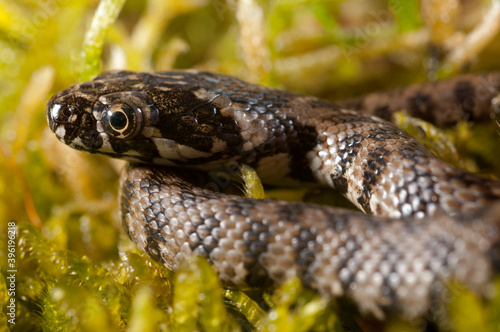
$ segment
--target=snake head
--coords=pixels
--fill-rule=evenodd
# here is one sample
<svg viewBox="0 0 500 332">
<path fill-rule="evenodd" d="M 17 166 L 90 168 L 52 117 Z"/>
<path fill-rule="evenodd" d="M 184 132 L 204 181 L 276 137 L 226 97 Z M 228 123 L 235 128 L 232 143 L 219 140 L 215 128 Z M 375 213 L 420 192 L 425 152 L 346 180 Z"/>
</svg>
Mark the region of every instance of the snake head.
<svg viewBox="0 0 500 332">
<path fill-rule="evenodd" d="M 46 111 L 46 115 L 50 128 L 55 134 L 58 139 L 64 143 L 78 150 L 91 150 L 96 144 L 99 139 L 95 120 L 92 114 L 92 103 L 97 97 L 95 91 L 91 88 L 89 84 L 83 84 L 61 91 L 52 97 L 47 106 Z"/>
<path fill-rule="evenodd" d="M 147 91 L 144 90 L 144 81 L 134 73 L 126 71 L 117 72 L 108 72 L 98 76 L 91 81 L 79 84 L 58 93 L 52 97 L 47 106 L 46 113 L 49 126 L 59 140 L 73 148 L 90 152 L 104 154 L 120 158 L 143 161 L 147 159 L 149 151 L 157 149 L 145 146 L 150 140 L 152 130 L 151 125 L 158 122 L 158 111 Z"/>
<path fill-rule="evenodd" d="M 153 73 L 138 73 L 127 71 L 113 71 L 101 74 L 91 81 L 82 83 L 58 93 L 49 101 L 46 111 L 49 126 L 59 140 L 73 148 L 134 161 L 172 165 L 186 164 L 190 160 L 197 159 L 201 164 L 203 159 L 209 159 L 216 153 L 220 153 L 226 147 L 226 139 L 238 137 L 238 129 L 233 119 L 221 114 L 220 109 L 230 105 L 230 101 L 222 96 L 213 86 L 218 78 L 192 71 Z"/>
</svg>

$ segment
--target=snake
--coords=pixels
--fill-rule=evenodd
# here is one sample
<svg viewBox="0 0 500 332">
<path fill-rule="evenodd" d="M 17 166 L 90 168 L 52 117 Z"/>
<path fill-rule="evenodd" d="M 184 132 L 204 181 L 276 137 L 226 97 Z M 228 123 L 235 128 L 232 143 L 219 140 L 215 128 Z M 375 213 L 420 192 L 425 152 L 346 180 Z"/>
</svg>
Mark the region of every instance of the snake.
<svg viewBox="0 0 500 332">
<path fill-rule="evenodd" d="M 120 213 L 124 228 L 136 246 L 172 271 L 192 255 L 206 257 L 225 286 L 275 287 L 292 278 L 299 278 L 305 287 L 313 289 L 326 299 L 354 304 L 360 313 L 382 319 L 388 314 L 416 317 L 427 314 L 438 306 L 446 304 L 443 296 L 451 282 L 457 282 L 482 295 L 491 295 L 493 278 L 500 270 L 500 181 L 470 173 L 441 161 L 414 138 L 388 121 L 393 113 L 400 110 L 444 126 L 463 121 L 493 121 L 499 110 L 500 73 L 466 74 L 446 80 L 424 83 L 336 102 L 250 83 L 231 76 L 193 69 L 158 72 L 109 71 L 55 94 L 46 105 L 46 116 L 51 130 L 60 141 L 75 149 L 129 160 L 120 177 Z M 249 165 L 255 169 L 263 183 L 274 186 L 320 186 L 334 188 L 352 202 L 360 211 L 307 203 L 254 198 L 224 193 L 214 187 L 214 180 L 200 179 L 196 172 L 226 171 L 232 165 Z"/>
</svg>

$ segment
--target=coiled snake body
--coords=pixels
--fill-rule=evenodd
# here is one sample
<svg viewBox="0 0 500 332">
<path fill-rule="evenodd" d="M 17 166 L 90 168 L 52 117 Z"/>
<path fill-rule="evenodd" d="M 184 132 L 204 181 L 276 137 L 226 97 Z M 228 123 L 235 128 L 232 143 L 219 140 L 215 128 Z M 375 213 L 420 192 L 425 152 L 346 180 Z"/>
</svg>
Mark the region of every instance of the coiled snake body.
<svg viewBox="0 0 500 332">
<path fill-rule="evenodd" d="M 385 311 L 395 311 L 412 316 L 422 314 L 436 301 L 448 281 L 456 280 L 480 292 L 486 292 L 493 273 L 500 269 L 500 183 L 471 174 L 440 161 L 412 137 L 383 119 L 395 111 L 405 109 L 441 124 L 456 121 L 453 115 L 457 113 L 476 119 L 490 118 L 498 102 L 500 74 L 459 77 L 451 80 L 373 95 L 336 104 L 315 98 L 250 84 L 229 76 L 192 70 L 154 73 L 109 72 L 56 94 L 47 105 L 47 116 L 50 127 L 61 141 L 77 149 L 133 161 L 123 172 L 121 180 L 121 214 L 125 229 L 138 247 L 171 269 L 177 268 L 181 260 L 194 253 L 208 258 L 225 284 L 244 285 L 278 284 L 296 276 L 328 298 L 343 297 L 355 302 L 362 311 L 381 317 Z M 263 182 L 273 184 L 314 182 L 337 189 L 367 214 L 330 207 L 308 204 L 246 198 L 213 192 L 193 185 L 177 167 L 182 166 L 212 170 L 224 169 L 231 161 L 255 167 Z"/>
</svg>

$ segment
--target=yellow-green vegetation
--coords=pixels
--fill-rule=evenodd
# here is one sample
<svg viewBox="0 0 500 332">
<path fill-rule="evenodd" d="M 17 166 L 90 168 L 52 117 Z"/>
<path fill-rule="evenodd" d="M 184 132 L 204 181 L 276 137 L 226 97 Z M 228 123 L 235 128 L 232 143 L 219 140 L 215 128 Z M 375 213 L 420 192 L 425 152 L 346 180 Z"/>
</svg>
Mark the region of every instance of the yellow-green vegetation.
<svg viewBox="0 0 500 332">
<path fill-rule="evenodd" d="M 3 313 L 8 314 L 10 301 L 15 300 L 15 326 L 10 315 L 0 315 L 0 331 L 114 331 L 232 331 L 258 329 L 265 331 L 313 331 L 375 330 L 383 325 L 390 331 L 418 331 L 423 322 L 391 319 L 384 323 L 366 321 L 356 313 L 325 301 L 293 280 L 277 290 L 222 288 L 210 266 L 203 260 L 193 258 L 174 274 L 138 251 L 121 229 L 116 200 L 118 172 L 123 163 L 74 151 L 57 142 L 47 128 L 44 111 L 45 104 L 52 94 L 108 69 L 121 68 L 144 71 L 196 67 L 230 74 L 255 82 L 331 99 L 349 98 L 367 92 L 453 75 L 463 71 L 499 70 L 500 38 L 498 31 L 500 5 L 498 1 L 362 0 L 338 1 L 316 0 L 101 0 L 0 0 L 0 221 L 0 258 L 2 273 L 0 280 L 0 301 Z M 434 151 L 462 167 L 492 176 L 500 175 L 497 122 L 478 126 L 466 122 L 444 130 L 402 115 L 398 118 L 406 129 L 419 134 Z M 500 328 L 500 295 L 488 303 L 459 286 L 451 286 L 448 310 L 440 313 L 437 324 L 442 330 L 495 330 Z M 17 226 L 15 238 L 15 261 L 8 261 L 8 225 Z M 259 183 L 247 169 L 247 188 Z M 267 196 L 302 196 L 305 191 Z M 306 200 L 318 200 L 318 194 L 306 193 Z M 15 276 L 15 291 L 12 290 L 12 272 Z"/>
<path fill-rule="evenodd" d="M 241 178 L 244 184 L 244 191 L 246 196 L 260 199 L 265 198 L 264 188 L 260 180 L 256 171 L 249 166 L 244 164 L 240 166 L 241 172 Z"/>
</svg>

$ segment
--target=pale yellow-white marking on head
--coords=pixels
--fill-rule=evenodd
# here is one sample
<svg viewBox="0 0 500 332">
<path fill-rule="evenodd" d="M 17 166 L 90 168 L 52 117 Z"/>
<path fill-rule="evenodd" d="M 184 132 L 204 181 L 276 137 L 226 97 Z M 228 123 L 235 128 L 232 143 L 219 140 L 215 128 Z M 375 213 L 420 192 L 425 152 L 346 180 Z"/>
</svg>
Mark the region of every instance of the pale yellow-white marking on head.
<svg viewBox="0 0 500 332">
<path fill-rule="evenodd" d="M 143 126 L 148 126 L 153 125 L 152 116 L 153 111 L 155 114 L 155 118 L 157 118 L 157 113 L 159 112 L 155 109 L 152 110 L 151 107 L 145 105 L 140 107 L 143 119 Z"/>
<path fill-rule="evenodd" d="M 181 80 L 185 78 L 185 76 L 184 75 L 180 75 L 170 74 L 166 76 L 172 79 L 177 79 Z"/>
<path fill-rule="evenodd" d="M 158 129 L 160 128 L 154 127 L 153 128 L 153 134 L 152 132 L 151 137 L 158 138 L 162 139 L 162 134 L 160 130 Z"/>
<path fill-rule="evenodd" d="M 153 137 L 151 139 L 156 146 L 158 150 L 161 157 L 164 158 L 174 160 L 187 161 L 187 159 L 180 155 L 177 149 L 177 143 L 174 141 L 169 139 L 163 138 L 159 138 Z"/>
<path fill-rule="evenodd" d="M 96 124 L 96 128 L 99 133 L 101 133 L 105 132 L 105 129 L 104 129 L 102 121 L 97 121 Z"/>
<path fill-rule="evenodd" d="M 55 131 L 56 136 L 60 138 L 64 138 L 64 137 L 66 133 L 66 131 L 64 126 L 60 125 L 60 127 L 59 125 Z"/>
<path fill-rule="evenodd" d="M 200 88 L 191 92 L 199 99 L 203 99 L 201 100 L 207 99 L 208 91 L 204 88 Z"/>
<path fill-rule="evenodd" d="M 176 145 L 179 155 L 188 159 L 200 158 L 209 157 L 213 155 L 213 153 L 201 151 L 191 147 L 185 145 L 179 144 Z"/>
<path fill-rule="evenodd" d="M 171 91 L 172 89 L 171 87 L 163 86 L 157 85 L 159 86 L 155 86 L 154 88 L 155 90 L 166 91 Z"/>
<path fill-rule="evenodd" d="M 146 137 L 150 137 L 152 136 L 154 132 L 154 128 L 149 126 L 146 126 L 142 128 L 141 133 L 142 135 Z"/>
<path fill-rule="evenodd" d="M 214 153 L 220 152 L 224 151 L 227 147 L 227 143 L 224 141 L 216 137 L 215 137 L 212 139 L 213 143 L 211 151 Z"/>
<path fill-rule="evenodd" d="M 100 151 L 107 152 L 114 152 L 114 151 L 109 141 L 109 137 L 108 134 L 104 133 L 100 133 L 99 135 L 102 139 L 102 145 L 99 149 Z"/>
<path fill-rule="evenodd" d="M 61 105 L 59 104 L 55 104 L 51 107 L 50 111 L 52 120 L 53 119 L 57 119 L 58 116 L 60 112 Z"/>
<path fill-rule="evenodd" d="M 143 90 L 144 88 L 144 83 L 137 83 L 130 86 L 130 87 L 134 89 L 135 90 Z"/>
<path fill-rule="evenodd" d="M 84 145 L 80 137 L 75 137 L 77 138 L 74 138 L 72 142 L 71 143 L 71 144 L 73 147 L 78 146 L 85 148 L 86 148 L 86 145 Z"/>
<path fill-rule="evenodd" d="M 176 80 L 175 85 L 186 85 L 189 83 L 185 81 L 179 81 L 181 80 L 177 81 Z"/>
<path fill-rule="evenodd" d="M 94 117 L 97 121 L 101 121 L 102 119 L 102 114 L 104 113 L 97 111 L 93 111 L 92 113 Z"/>
<path fill-rule="evenodd" d="M 194 95 L 199 99 L 205 101 L 210 101 L 211 99 L 211 104 L 212 104 L 219 107 L 219 108 L 229 106 L 230 104 L 227 97 L 225 99 L 222 95 L 217 96 L 217 93 L 211 90 L 207 90 L 204 88 L 200 88 L 194 91 L 193 90 Z"/>
<path fill-rule="evenodd" d="M 141 156 L 143 155 L 139 152 L 135 150 L 129 150 L 125 153 L 129 156 Z"/>
</svg>

